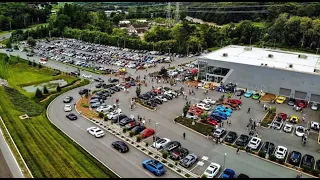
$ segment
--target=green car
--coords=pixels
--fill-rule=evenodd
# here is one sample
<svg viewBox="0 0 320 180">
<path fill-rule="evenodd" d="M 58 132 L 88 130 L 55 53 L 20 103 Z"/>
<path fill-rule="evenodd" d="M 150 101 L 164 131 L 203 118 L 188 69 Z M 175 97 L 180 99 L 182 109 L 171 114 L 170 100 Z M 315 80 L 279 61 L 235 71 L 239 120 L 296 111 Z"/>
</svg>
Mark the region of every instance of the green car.
<svg viewBox="0 0 320 180">
<path fill-rule="evenodd" d="M 255 94 L 253 94 L 252 99 L 257 100 L 262 96 L 258 93 Z"/>
</svg>

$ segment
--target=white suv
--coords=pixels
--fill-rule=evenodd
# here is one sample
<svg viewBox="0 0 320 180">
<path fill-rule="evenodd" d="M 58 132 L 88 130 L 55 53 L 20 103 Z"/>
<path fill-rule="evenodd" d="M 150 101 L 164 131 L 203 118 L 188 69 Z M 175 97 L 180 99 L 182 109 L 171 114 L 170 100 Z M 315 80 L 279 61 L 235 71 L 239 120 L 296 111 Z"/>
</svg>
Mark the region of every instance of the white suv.
<svg viewBox="0 0 320 180">
<path fill-rule="evenodd" d="M 286 156 L 287 152 L 287 148 L 283 146 L 278 146 L 275 152 L 275 155 L 277 159 L 284 159 Z"/>
<path fill-rule="evenodd" d="M 91 128 L 87 128 L 88 133 L 96 137 L 97 138 L 102 137 L 106 134 L 103 133 L 105 132 L 100 129 L 101 128 L 95 127 L 89 127 Z"/>
<path fill-rule="evenodd" d="M 253 148 L 251 149 L 256 150 L 259 146 L 261 143 L 261 139 L 256 137 L 253 137 L 250 141 L 248 145 L 248 147 Z"/>
</svg>

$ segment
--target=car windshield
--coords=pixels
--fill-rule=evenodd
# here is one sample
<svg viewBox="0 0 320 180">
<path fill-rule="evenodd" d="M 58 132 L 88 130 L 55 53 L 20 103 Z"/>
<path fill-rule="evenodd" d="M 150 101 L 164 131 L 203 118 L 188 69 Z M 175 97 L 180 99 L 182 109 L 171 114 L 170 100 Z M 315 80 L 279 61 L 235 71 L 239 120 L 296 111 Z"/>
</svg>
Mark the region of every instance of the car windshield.
<svg viewBox="0 0 320 180">
<path fill-rule="evenodd" d="M 207 169 L 205 172 L 209 174 L 212 174 L 214 172 L 211 170 Z"/>
<path fill-rule="evenodd" d="M 96 133 L 101 133 L 103 131 L 101 130 L 96 130 Z"/>
</svg>

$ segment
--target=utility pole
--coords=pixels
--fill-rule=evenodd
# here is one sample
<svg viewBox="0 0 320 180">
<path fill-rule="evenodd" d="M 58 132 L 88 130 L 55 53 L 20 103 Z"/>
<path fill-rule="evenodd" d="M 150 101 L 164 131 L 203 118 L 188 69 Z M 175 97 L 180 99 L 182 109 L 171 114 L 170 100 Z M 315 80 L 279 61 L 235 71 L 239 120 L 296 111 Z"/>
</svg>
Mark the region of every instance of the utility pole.
<svg viewBox="0 0 320 180">
<path fill-rule="evenodd" d="M 180 15 L 179 2 L 176 2 L 176 6 L 175 19 L 176 23 L 179 23 L 180 19 Z"/>
<path fill-rule="evenodd" d="M 11 22 L 10 20 L 9 24 L 10 28 L 10 31 L 12 31 Z"/>
<path fill-rule="evenodd" d="M 171 2 L 168 2 L 167 10 L 166 15 L 167 28 L 168 27 L 172 26 L 171 25 L 172 16 L 171 13 Z"/>
<path fill-rule="evenodd" d="M 305 33 L 303 33 L 303 37 L 301 47 L 301 49 L 304 45 Z"/>
<path fill-rule="evenodd" d="M 274 48 L 275 50 L 276 43 L 276 39 L 273 40 L 275 40 L 274 43 Z"/>
<path fill-rule="evenodd" d="M 250 37 L 250 47 L 251 45 L 252 40 L 251 42 L 252 38 L 253 37 Z"/>
</svg>

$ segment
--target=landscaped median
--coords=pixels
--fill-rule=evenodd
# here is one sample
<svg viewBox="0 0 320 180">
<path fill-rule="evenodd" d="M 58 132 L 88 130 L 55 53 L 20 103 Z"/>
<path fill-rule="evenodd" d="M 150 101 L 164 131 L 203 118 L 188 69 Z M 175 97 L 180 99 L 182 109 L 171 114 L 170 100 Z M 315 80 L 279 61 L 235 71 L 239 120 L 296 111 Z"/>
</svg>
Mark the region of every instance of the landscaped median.
<svg viewBox="0 0 320 180">
<path fill-rule="evenodd" d="M 267 112 L 263 119 L 262 120 L 260 125 L 263 127 L 269 127 L 272 122 L 276 116 L 276 108 L 274 107 L 270 107 Z"/>
<path fill-rule="evenodd" d="M 134 101 L 139 105 L 151 111 L 156 111 L 157 109 L 157 108 L 150 106 L 145 103 L 139 98 L 133 98 Z"/>
<path fill-rule="evenodd" d="M 210 135 L 211 135 L 213 131 L 214 133 L 215 127 L 207 124 L 186 118 L 182 116 L 179 116 L 174 119 L 175 124 L 176 123 L 178 123 L 195 131 L 205 136 Z"/>
</svg>

